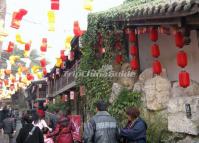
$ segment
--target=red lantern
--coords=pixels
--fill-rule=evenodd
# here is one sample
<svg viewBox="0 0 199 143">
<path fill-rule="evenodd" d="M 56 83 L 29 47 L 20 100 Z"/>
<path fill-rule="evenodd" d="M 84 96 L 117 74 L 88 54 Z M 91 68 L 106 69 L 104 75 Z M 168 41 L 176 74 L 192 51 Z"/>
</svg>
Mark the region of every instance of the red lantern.
<svg viewBox="0 0 199 143">
<path fill-rule="evenodd" d="M 12 16 L 12 18 L 11 27 L 14 28 L 19 29 L 21 20 L 22 20 L 23 16 L 27 14 L 27 10 L 23 9 L 20 9 L 19 12 L 14 12 Z"/>
<path fill-rule="evenodd" d="M 181 71 L 179 74 L 179 86 L 185 88 L 189 86 L 190 84 L 190 78 L 189 73 L 185 71 Z"/>
<path fill-rule="evenodd" d="M 31 46 L 31 41 L 30 43 L 26 43 L 25 46 L 25 51 L 29 51 Z"/>
<path fill-rule="evenodd" d="M 115 63 L 117 64 L 121 64 L 121 63 L 123 60 L 123 56 L 121 55 L 117 55 L 115 58 Z"/>
<path fill-rule="evenodd" d="M 74 60 L 75 56 L 75 52 L 73 51 L 71 51 L 70 54 L 70 59 L 71 61 Z"/>
<path fill-rule="evenodd" d="M 106 52 L 105 48 L 99 48 L 99 50 L 100 54 L 104 54 Z"/>
<path fill-rule="evenodd" d="M 129 33 L 129 42 L 136 42 L 136 37 L 135 30 L 131 30 Z"/>
<path fill-rule="evenodd" d="M 44 58 L 40 60 L 40 63 L 41 67 L 46 67 L 46 62 L 45 58 Z"/>
<path fill-rule="evenodd" d="M 157 75 L 161 74 L 162 70 L 162 68 L 161 63 L 157 60 L 153 62 L 153 73 L 155 74 L 159 74 Z"/>
<path fill-rule="evenodd" d="M 10 83 L 9 82 L 6 78 L 4 81 L 5 86 L 6 86 Z"/>
<path fill-rule="evenodd" d="M 41 52 L 46 52 L 47 50 L 47 38 L 43 38 L 42 40 L 42 44 L 40 48 Z"/>
<path fill-rule="evenodd" d="M 150 34 L 150 39 L 154 42 L 156 42 L 158 39 L 158 30 L 156 28 L 152 28 Z"/>
<path fill-rule="evenodd" d="M 13 52 L 14 48 L 14 43 L 13 42 L 9 42 L 7 50 L 8 54 L 9 53 Z"/>
<path fill-rule="evenodd" d="M 187 58 L 187 54 L 183 51 L 179 51 L 177 55 L 177 62 L 178 66 L 180 66 L 182 68 L 186 67 L 188 62 Z"/>
<path fill-rule="evenodd" d="M 132 70 L 138 70 L 139 66 L 138 62 L 136 58 L 135 58 L 131 60 L 130 65 L 130 66 Z"/>
<path fill-rule="evenodd" d="M 80 36 L 83 34 L 83 30 L 82 32 L 79 25 L 79 23 L 80 22 L 76 21 L 74 23 L 73 31 L 75 36 L 79 37 Z"/>
<path fill-rule="evenodd" d="M 46 68 L 42 68 L 44 76 L 45 75 L 47 75 L 47 69 Z"/>
<path fill-rule="evenodd" d="M 51 0 L 51 10 L 59 10 L 59 0 Z"/>
<path fill-rule="evenodd" d="M 176 45 L 178 48 L 182 48 L 184 45 L 184 38 L 182 32 L 176 32 L 175 37 L 175 41 Z"/>
<path fill-rule="evenodd" d="M 29 81 L 34 80 L 34 76 L 32 74 L 28 73 L 27 76 L 27 78 Z"/>
<path fill-rule="evenodd" d="M 160 52 L 159 47 L 157 44 L 153 44 L 155 45 L 152 45 L 151 49 L 151 53 L 154 58 L 158 58 L 160 56 Z"/>
<path fill-rule="evenodd" d="M 133 44 L 130 48 L 130 53 L 133 57 L 134 56 L 138 55 L 138 50 L 136 46 L 134 45 Z"/>
</svg>

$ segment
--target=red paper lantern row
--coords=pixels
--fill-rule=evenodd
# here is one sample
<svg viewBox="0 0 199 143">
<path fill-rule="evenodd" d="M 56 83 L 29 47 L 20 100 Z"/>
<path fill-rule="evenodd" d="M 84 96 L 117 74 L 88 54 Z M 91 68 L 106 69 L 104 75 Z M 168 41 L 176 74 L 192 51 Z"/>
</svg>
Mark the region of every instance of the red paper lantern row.
<svg viewBox="0 0 199 143">
<path fill-rule="evenodd" d="M 8 54 L 9 53 L 13 52 L 14 48 L 14 43 L 13 42 L 9 42 L 7 50 Z"/>
<path fill-rule="evenodd" d="M 136 42 L 136 37 L 135 30 L 131 30 L 129 33 L 129 41 L 132 42 Z"/>
<path fill-rule="evenodd" d="M 25 51 L 29 51 L 31 46 L 31 42 L 27 43 L 25 45 Z"/>
<path fill-rule="evenodd" d="M 51 10 L 59 10 L 59 0 L 51 0 Z"/>
<path fill-rule="evenodd" d="M 151 50 L 151 54 L 154 58 L 158 58 L 160 56 L 160 52 L 159 47 L 157 44 L 153 44 L 155 45 L 152 45 Z"/>
<path fill-rule="evenodd" d="M 42 40 L 42 44 L 40 48 L 41 53 L 42 52 L 46 52 L 47 50 L 47 38 L 43 38 Z"/>
<path fill-rule="evenodd" d="M 45 58 L 44 58 L 40 60 L 40 63 L 41 67 L 46 67 L 46 62 Z"/>
<path fill-rule="evenodd" d="M 175 41 L 176 45 L 178 48 L 182 48 L 184 45 L 184 38 L 182 32 L 178 31 L 177 33 L 176 31 L 175 37 Z"/>
<path fill-rule="evenodd" d="M 138 70 L 139 66 L 138 62 L 136 58 L 133 58 L 130 63 L 130 66 L 132 70 Z"/>
<path fill-rule="evenodd" d="M 121 64 L 121 63 L 123 60 L 123 56 L 121 55 L 117 55 L 115 58 L 115 63 L 117 64 Z"/>
<path fill-rule="evenodd" d="M 154 42 L 156 42 L 158 39 L 158 30 L 156 28 L 152 28 L 150 32 L 150 39 Z"/>
<path fill-rule="evenodd" d="M 179 51 L 177 55 L 177 62 L 178 66 L 180 66 L 182 68 L 186 67 L 188 62 L 187 58 L 187 54 L 183 51 Z"/>
<path fill-rule="evenodd" d="M 157 60 L 156 59 L 153 63 L 153 73 L 156 74 L 160 75 L 162 71 L 162 67 L 160 62 Z"/>
<path fill-rule="evenodd" d="M 22 20 L 23 16 L 27 14 L 27 10 L 23 9 L 21 9 L 17 12 L 14 12 L 12 16 L 12 20 L 11 25 L 12 28 L 19 29 L 21 20 Z"/>
<path fill-rule="evenodd" d="M 130 48 L 130 54 L 133 56 L 137 56 L 138 54 L 138 48 L 134 45 L 133 44 Z"/>
<path fill-rule="evenodd" d="M 27 78 L 29 81 L 34 80 L 34 76 L 33 75 L 29 73 L 28 75 L 27 73 Z"/>
<path fill-rule="evenodd" d="M 189 86 L 190 84 L 190 78 L 189 73 L 185 71 L 181 71 L 179 74 L 179 86 L 185 88 Z"/>
<path fill-rule="evenodd" d="M 76 21 L 74 23 L 73 31 L 75 36 L 79 37 L 80 36 L 84 33 L 80 28 L 79 23 L 80 22 Z"/>
</svg>

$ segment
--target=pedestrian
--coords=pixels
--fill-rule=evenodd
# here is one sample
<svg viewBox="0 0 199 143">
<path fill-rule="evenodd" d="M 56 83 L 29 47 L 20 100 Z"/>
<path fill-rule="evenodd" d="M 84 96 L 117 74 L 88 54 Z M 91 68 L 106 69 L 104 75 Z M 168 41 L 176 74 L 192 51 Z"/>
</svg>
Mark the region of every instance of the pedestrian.
<svg viewBox="0 0 199 143">
<path fill-rule="evenodd" d="M 16 140 L 16 143 L 44 143 L 44 140 L 42 132 L 39 127 L 33 126 L 31 117 L 29 116 L 31 115 L 25 114 L 24 117 L 24 125 L 20 130 Z"/>
<path fill-rule="evenodd" d="M 57 123 L 55 130 L 51 133 L 48 134 L 47 137 L 54 137 L 56 141 L 56 143 L 73 143 L 73 141 L 72 132 L 75 131 L 75 128 L 73 124 L 68 117 L 64 116 L 60 116 L 60 117 Z"/>
<path fill-rule="evenodd" d="M 47 125 L 46 121 L 42 118 L 41 119 L 41 115 L 40 117 L 36 112 L 33 116 L 33 120 L 32 124 L 35 126 L 39 127 L 41 131 L 42 131 L 44 127 L 48 128 L 50 132 L 51 131 L 53 130 Z"/>
<path fill-rule="evenodd" d="M 114 117 L 111 116 L 107 111 L 107 107 L 106 103 L 102 100 L 101 100 L 97 102 L 96 106 L 97 114 L 91 118 L 91 120 L 85 125 L 84 130 L 84 143 L 115 143 L 119 142 L 117 140 L 118 131 L 117 127 L 117 123 Z"/>
<path fill-rule="evenodd" d="M 10 115 L 12 114 L 7 114 L 7 116 L 3 121 L 3 129 L 5 136 L 9 142 L 9 143 L 13 143 L 13 138 L 16 131 L 16 120 Z"/>
<path fill-rule="evenodd" d="M 54 143 L 53 139 L 49 137 L 47 137 L 48 131 L 49 133 L 49 129 L 45 127 L 43 129 L 44 143 Z"/>
<path fill-rule="evenodd" d="M 146 143 L 146 135 L 147 125 L 144 120 L 140 118 L 140 112 L 138 108 L 134 107 L 129 107 L 126 112 L 126 113 L 128 117 L 128 122 L 125 128 L 121 129 L 120 134 L 120 135 L 124 140 L 125 143 Z"/>
</svg>

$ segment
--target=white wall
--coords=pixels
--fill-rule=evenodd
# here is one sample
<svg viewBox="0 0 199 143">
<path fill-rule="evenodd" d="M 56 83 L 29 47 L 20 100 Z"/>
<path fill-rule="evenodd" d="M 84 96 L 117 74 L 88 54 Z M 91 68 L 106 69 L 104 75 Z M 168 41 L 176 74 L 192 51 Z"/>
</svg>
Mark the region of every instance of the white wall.
<svg viewBox="0 0 199 143">
<path fill-rule="evenodd" d="M 160 47 L 160 55 L 159 59 L 162 65 L 167 71 L 168 77 L 171 81 L 175 81 L 178 80 L 178 74 L 181 69 L 181 68 L 177 66 L 176 57 L 177 51 L 179 50 L 175 45 L 175 40 L 173 35 L 167 36 L 168 35 L 159 34 L 159 38 L 158 42 L 157 42 Z M 188 65 L 185 69 L 190 73 L 190 78 L 195 81 L 199 82 L 199 42 L 197 37 L 197 33 L 194 29 L 194 31 L 191 31 L 191 41 L 190 45 L 184 47 L 183 50 L 187 51 L 188 59 Z M 149 34 L 142 34 L 144 35 L 139 35 L 139 50 L 140 62 L 141 70 L 143 70 L 147 68 L 150 68 L 152 64 L 153 58 L 152 59 L 150 48 L 153 43 L 149 38 Z"/>
</svg>

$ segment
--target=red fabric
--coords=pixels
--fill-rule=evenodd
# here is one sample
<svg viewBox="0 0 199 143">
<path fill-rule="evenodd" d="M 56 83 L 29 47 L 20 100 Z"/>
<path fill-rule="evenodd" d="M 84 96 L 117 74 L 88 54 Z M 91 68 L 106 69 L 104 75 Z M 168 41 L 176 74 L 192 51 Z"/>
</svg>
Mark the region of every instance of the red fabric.
<svg viewBox="0 0 199 143">
<path fill-rule="evenodd" d="M 156 42 L 158 39 L 158 30 L 156 28 L 152 28 L 150 34 L 150 39 L 154 42 Z"/>
<path fill-rule="evenodd" d="M 175 41 L 176 45 L 178 48 L 182 48 L 184 45 L 184 38 L 182 32 L 177 32 L 175 35 Z"/>
<path fill-rule="evenodd" d="M 134 45 L 133 44 L 130 48 L 130 54 L 134 56 L 138 55 L 138 50 L 136 46 Z"/>
<path fill-rule="evenodd" d="M 155 74 L 159 74 L 157 75 L 161 74 L 162 70 L 162 68 L 161 64 L 157 59 L 155 62 L 154 60 L 153 67 L 153 73 Z"/>
<path fill-rule="evenodd" d="M 190 84 L 190 77 L 188 72 L 184 71 L 183 71 L 179 73 L 179 86 L 185 88 L 189 86 Z"/>
<path fill-rule="evenodd" d="M 160 52 L 159 47 L 157 44 L 153 44 L 155 45 L 152 45 L 151 50 L 151 55 L 156 58 L 160 56 Z"/>
<path fill-rule="evenodd" d="M 136 58 L 132 59 L 132 60 L 130 64 L 132 70 L 138 70 L 139 66 L 138 62 Z"/>
<path fill-rule="evenodd" d="M 188 62 L 187 58 L 187 54 L 183 51 L 179 51 L 177 55 L 177 62 L 178 66 L 180 66 L 182 68 L 186 67 Z"/>
</svg>

